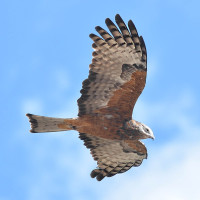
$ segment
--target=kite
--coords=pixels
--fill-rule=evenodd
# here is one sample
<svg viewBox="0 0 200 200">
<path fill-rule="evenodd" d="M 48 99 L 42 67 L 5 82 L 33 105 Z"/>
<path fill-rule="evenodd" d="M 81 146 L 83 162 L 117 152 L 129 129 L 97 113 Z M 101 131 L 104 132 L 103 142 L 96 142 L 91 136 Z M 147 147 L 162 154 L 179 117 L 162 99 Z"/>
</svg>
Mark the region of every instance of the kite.
<svg viewBox="0 0 200 200">
<path fill-rule="evenodd" d="M 96 29 L 100 36 L 93 34 L 89 34 L 94 43 L 92 45 L 94 50 L 92 54 L 93 56 L 92 62 L 89 66 L 90 69 L 88 78 L 82 82 L 81 96 L 78 100 L 79 113 L 77 118 L 56 118 L 41 116 L 30 114 L 26 114 L 31 124 L 31 128 L 30 132 L 35 133 L 64 131 L 71 130 L 75 130 L 79 132 L 79 138 L 84 141 L 84 145 L 89 148 L 93 157 L 97 162 L 98 167 L 91 172 L 91 177 L 95 178 L 99 181 L 106 177 L 111 177 L 119 173 L 124 173 L 132 167 L 140 166 L 143 160 L 147 158 L 147 150 L 145 145 L 139 140 L 149 138 L 155 139 L 152 130 L 144 124 L 132 119 L 132 114 L 135 103 L 145 87 L 147 70 L 147 54 L 145 44 L 142 36 L 139 36 L 134 23 L 129 19 L 128 28 L 118 13 L 115 17 L 117 27 L 108 17 L 105 22 L 111 34 L 99 26 Z"/>
</svg>

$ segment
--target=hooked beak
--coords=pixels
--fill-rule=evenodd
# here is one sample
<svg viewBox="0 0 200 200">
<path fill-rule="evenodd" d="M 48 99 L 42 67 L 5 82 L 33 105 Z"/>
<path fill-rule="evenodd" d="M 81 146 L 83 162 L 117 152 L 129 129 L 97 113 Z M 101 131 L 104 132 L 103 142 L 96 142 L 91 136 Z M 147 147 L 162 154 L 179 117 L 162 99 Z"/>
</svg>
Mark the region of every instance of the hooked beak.
<svg viewBox="0 0 200 200">
<path fill-rule="evenodd" d="M 154 140 L 155 138 L 153 134 L 152 136 L 149 137 Z"/>
<path fill-rule="evenodd" d="M 154 140 L 155 138 L 155 137 L 152 130 L 150 128 L 150 138 Z"/>
</svg>

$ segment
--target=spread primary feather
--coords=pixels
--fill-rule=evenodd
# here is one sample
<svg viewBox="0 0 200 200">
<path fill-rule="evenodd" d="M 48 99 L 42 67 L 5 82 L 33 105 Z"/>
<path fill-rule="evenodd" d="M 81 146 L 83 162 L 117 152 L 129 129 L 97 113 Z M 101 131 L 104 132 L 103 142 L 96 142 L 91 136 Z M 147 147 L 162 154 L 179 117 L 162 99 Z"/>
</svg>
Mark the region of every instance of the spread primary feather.
<svg viewBox="0 0 200 200">
<path fill-rule="evenodd" d="M 132 21 L 130 20 L 127 27 L 121 17 L 117 13 L 115 20 L 118 28 L 108 17 L 105 22 L 111 34 L 99 26 L 96 29 L 100 36 L 90 33 L 90 37 L 94 42 L 92 46 L 94 50 L 92 62 L 89 67 L 89 75 L 87 79 L 83 81 L 81 96 L 78 100 L 78 106 L 79 108 L 78 117 L 74 119 L 70 118 L 52 118 L 29 114 L 27 115 L 31 124 L 31 132 L 35 133 L 40 132 L 51 132 L 73 130 L 79 131 L 79 138 L 84 141 L 84 145 L 89 148 L 93 157 L 97 161 L 98 167 L 91 172 L 91 178 L 95 177 L 100 181 L 105 177 L 110 177 L 120 173 L 124 173 L 132 167 L 137 167 L 142 163 L 143 159 L 147 158 L 147 151 L 145 145 L 138 140 L 149 138 L 155 138 L 150 128 L 143 124 L 132 119 L 132 112 L 136 102 L 145 87 L 147 70 L 147 54 L 145 44 L 143 39 L 138 33 Z"/>
</svg>

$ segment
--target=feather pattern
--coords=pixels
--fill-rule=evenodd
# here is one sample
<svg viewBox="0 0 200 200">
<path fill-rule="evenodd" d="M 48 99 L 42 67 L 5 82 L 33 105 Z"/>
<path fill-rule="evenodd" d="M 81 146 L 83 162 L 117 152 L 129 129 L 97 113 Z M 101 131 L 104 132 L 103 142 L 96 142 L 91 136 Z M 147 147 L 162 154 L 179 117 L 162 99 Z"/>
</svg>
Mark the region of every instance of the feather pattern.
<svg viewBox="0 0 200 200">
<path fill-rule="evenodd" d="M 132 21 L 128 22 L 129 30 L 120 16 L 116 14 L 116 22 L 120 29 L 108 18 L 105 20 L 106 24 L 112 35 L 99 26 L 96 27 L 97 32 L 102 36 L 100 37 L 94 34 L 89 34 L 94 43 L 92 45 L 94 49 L 92 62 L 89 67 L 90 69 L 88 78 L 83 83 L 81 92 L 82 96 L 78 99 L 79 113 L 79 117 L 87 114 L 93 114 L 101 112 L 108 113 L 106 109 L 111 110 L 110 107 L 114 108 L 115 112 L 125 113 L 127 114 L 123 117 L 130 120 L 133 108 L 145 85 L 146 75 L 146 50 L 142 37 L 140 40 L 137 31 Z M 123 106 L 128 102 L 129 106 Z M 121 108 L 117 108 L 120 103 Z M 123 67 L 128 66 L 130 67 Z"/>
<path fill-rule="evenodd" d="M 130 168 L 134 166 L 135 167 L 140 166 L 143 160 L 147 158 L 147 152 L 145 147 L 141 142 L 137 141 L 113 140 L 103 138 L 83 133 L 79 133 L 79 138 L 84 141 L 84 145 L 88 148 L 89 148 L 93 157 L 97 162 L 98 166 L 99 167 L 91 172 L 91 176 L 92 178 L 96 177 L 100 182 L 104 177 L 110 177 L 115 175 L 119 173 L 123 173 L 130 169 Z"/>
<path fill-rule="evenodd" d="M 118 13 L 115 17 L 116 25 L 108 18 L 105 21 L 110 33 L 98 25 L 95 29 L 100 35 L 92 34 L 89 35 L 93 42 L 92 46 L 94 50 L 92 54 L 93 55 L 92 62 L 89 66 L 89 75 L 87 79 L 83 81 L 81 92 L 81 96 L 78 100 L 79 112 L 77 118 L 56 118 L 27 114 L 31 125 L 31 132 L 33 133 L 75 130 L 79 132 L 79 138 L 84 141 L 84 145 L 89 148 L 93 157 L 97 162 L 98 168 L 91 171 L 91 177 L 100 181 L 105 177 L 110 177 L 120 173 L 124 173 L 132 167 L 140 166 L 143 160 L 147 158 L 147 149 L 141 141 L 139 140 L 149 138 L 155 139 L 152 130 L 147 126 L 132 119 L 132 112 L 136 102 L 145 87 L 147 68 L 147 54 L 145 44 L 142 36 L 139 36 L 134 24 L 130 19 L 128 28 Z"/>
</svg>

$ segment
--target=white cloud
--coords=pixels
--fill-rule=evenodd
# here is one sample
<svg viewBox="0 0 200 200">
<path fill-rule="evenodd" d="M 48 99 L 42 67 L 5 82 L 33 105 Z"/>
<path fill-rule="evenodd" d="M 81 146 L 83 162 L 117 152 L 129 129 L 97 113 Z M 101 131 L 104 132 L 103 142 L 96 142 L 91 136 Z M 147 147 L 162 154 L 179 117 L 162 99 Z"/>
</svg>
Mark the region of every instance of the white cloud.
<svg viewBox="0 0 200 200">
<path fill-rule="evenodd" d="M 169 200 L 184 200 L 193 199 L 195 200 L 200 198 L 199 189 L 200 175 L 199 177 L 200 159 L 200 124 L 195 124 L 195 120 L 188 115 L 187 110 L 189 108 L 195 107 L 195 99 L 192 93 L 185 91 L 177 97 L 175 102 L 172 105 L 169 99 L 164 102 L 159 102 L 154 105 L 150 105 L 144 102 L 139 104 L 138 113 L 134 114 L 142 119 L 143 118 L 155 125 L 157 123 L 156 127 L 169 126 L 176 126 L 176 130 L 169 133 L 174 135 L 173 140 L 164 142 L 162 146 L 161 145 L 152 147 L 150 157 L 145 164 L 147 166 L 141 168 L 137 175 L 124 176 L 120 184 L 114 185 L 110 193 L 105 195 L 103 199 L 108 200 L 128 199 Z M 179 131 L 178 137 L 176 131 Z"/>
<path fill-rule="evenodd" d="M 43 108 L 43 105 L 41 100 L 39 99 L 26 99 L 22 101 L 22 106 L 21 104 L 22 108 L 22 112 L 25 113 L 41 113 Z"/>
<path fill-rule="evenodd" d="M 54 83 L 56 84 L 58 85 L 56 85 L 59 90 L 63 90 L 62 91 L 67 89 L 69 85 L 69 81 L 67 80 L 69 80 L 68 73 L 64 69 L 56 67 L 56 71 L 55 69 L 53 76 L 55 79 Z"/>
<path fill-rule="evenodd" d="M 158 121 L 159 123 L 159 127 L 168 127 L 174 125 L 183 133 L 188 133 L 184 130 L 191 131 L 190 126 L 194 127 L 195 125 L 193 120 L 190 115 L 190 110 L 194 110 L 196 102 L 194 94 L 189 90 L 187 89 L 176 95 L 176 97 L 172 96 L 163 97 L 163 99 L 153 103 L 149 103 L 141 102 L 140 99 L 137 103 L 135 109 L 134 107 L 133 117 L 137 120 L 154 124 L 157 126 Z"/>
<path fill-rule="evenodd" d="M 74 99 L 68 100 L 67 105 L 62 108 L 63 109 L 56 112 L 57 113 L 52 113 L 52 116 L 55 116 L 60 118 L 64 117 L 62 118 L 73 118 L 77 117 L 78 111 L 78 107 L 76 101 L 77 103 L 77 98 L 72 98 Z"/>
<path fill-rule="evenodd" d="M 148 59 L 148 64 L 147 68 L 151 70 L 148 70 L 147 79 L 147 81 L 151 80 L 152 83 L 154 80 L 154 78 L 160 69 L 158 66 L 159 66 L 158 59 L 152 59 L 152 57 L 150 57 L 149 61 Z"/>
<path fill-rule="evenodd" d="M 160 143 L 151 143 L 150 155 L 147 161 L 146 159 L 141 167 L 132 169 L 125 174 L 110 178 L 104 180 L 100 183 L 94 180 L 89 177 L 90 172 L 96 165 L 88 151 L 83 145 L 82 141 L 78 140 L 77 133 L 73 132 L 57 133 L 51 133 L 40 136 L 40 140 L 37 144 L 37 149 L 31 153 L 32 161 L 38 163 L 37 174 L 37 179 L 32 177 L 29 189 L 29 199 L 52 199 L 52 196 L 60 194 L 66 198 L 75 199 L 89 199 L 92 195 L 84 191 L 92 190 L 93 195 L 105 200 L 131 199 L 166 200 L 175 200 L 198 199 L 197 193 L 200 180 L 199 172 L 200 164 L 200 149 L 199 138 L 200 126 L 196 124 L 194 119 L 187 112 L 196 106 L 195 96 L 188 90 L 177 95 L 176 99 L 168 98 L 161 102 L 149 103 L 139 101 L 136 107 L 134 117 L 145 123 L 148 122 L 156 128 L 176 127 L 176 129 L 168 134 L 173 135 L 172 140 Z M 61 117 L 75 115 L 73 105 L 66 113 L 59 112 L 57 116 Z M 25 108 L 30 110 L 29 105 L 33 102 L 27 101 Z M 36 108 L 40 107 L 41 103 L 35 103 Z"/>
<path fill-rule="evenodd" d="M 155 153 L 145 168 L 138 176 L 124 177 L 120 185 L 115 185 L 112 191 L 110 194 L 106 194 L 104 198 L 106 200 L 117 199 L 131 199 L 166 200 L 175 200 L 179 199 L 183 200 L 192 199 L 198 199 L 199 195 L 198 194 L 200 177 L 199 174 L 200 162 L 199 157 L 200 148 L 199 144 L 192 145 L 186 143 L 180 143 L 177 141 L 172 144 L 168 144 L 160 149 L 156 150 L 157 154 Z"/>
</svg>

